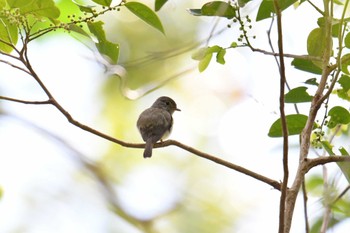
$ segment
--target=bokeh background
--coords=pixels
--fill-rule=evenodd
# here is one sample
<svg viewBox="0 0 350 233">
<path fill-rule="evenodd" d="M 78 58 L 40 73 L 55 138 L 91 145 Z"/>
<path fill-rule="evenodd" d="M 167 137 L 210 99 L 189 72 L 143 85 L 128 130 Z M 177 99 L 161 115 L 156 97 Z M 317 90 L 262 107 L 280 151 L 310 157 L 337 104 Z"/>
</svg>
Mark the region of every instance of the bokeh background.
<svg viewBox="0 0 350 233">
<path fill-rule="evenodd" d="M 260 182 L 237 172 L 198 157 L 173 146 L 155 149 L 151 159 L 143 159 L 141 149 L 124 148 L 82 130 L 72 125 L 52 106 L 22 104 L 0 101 L 0 185 L 1 189 L 0 210 L 0 232 L 10 233 L 21 232 L 31 233 L 62 232 L 107 233 L 166 232 L 170 233 L 213 232 L 276 232 L 278 224 L 279 192 Z M 227 50 L 225 66 L 215 63 L 214 58 L 207 70 L 202 73 L 198 73 L 197 62 L 191 59 L 191 54 L 207 43 L 227 47 L 240 36 L 237 24 L 227 27 L 230 20 L 191 16 L 186 8 L 198 8 L 208 1 L 173 0 L 168 2 L 158 14 L 164 25 L 166 37 L 123 9 L 102 16 L 108 40 L 120 44 L 121 52 L 119 66 L 108 66 L 95 52 L 92 44 L 73 34 L 58 32 L 44 37 L 30 44 L 29 55 L 34 68 L 58 101 L 75 119 L 100 131 L 127 142 L 143 142 L 135 126 L 138 115 L 161 95 L 169 96 L 175 100 L 182 111 L 174 114 L 174 127 L 170 138 L 257 172 L 276 180 L 282 180 L 282 169 L 281 140 L 266 137 L 271 123 L 278 118 L 278 70 L 273 57 L 251 52 L 247 47 Z M 33 79 L 13 68 L 0 63 L 0 95 L 29 100 L 45 100 L 46 96 Z M 296 9 L 291 8 L 284 12 L 286 53 L 305 54 L 307 34 L 316 26 L 315 22 L 302 20 L 303 27 L 295 27 L 295 19 L 313 18 L 314 12 L 305 4 Z M 255 47 L 270 50 L 266 33 L 272 21 L 252 22 L 253 27 L 247 34 L 257 37 L 251 41 Z M 288 82 L 294 87 L 307 79 L 306 74 L 287 67 Z M 310 196 L 310 220 L 322 214 L 322 206 L 319 197 Z M 302 209 L 300 202 L 296 210 L 292 232 L 300 232 L 304 229 Z M 62 10 L 61 14 L 62 19 L 75 12 L 76 6 L 67 0 L 56 1 Z M 291 137 L 291 171 L 293 176 L 298 156 L 297 137 Z M 252 1 L 243 11 L 254 19 L 260 1 Z M 350 223 L 345 223 L 332 232 L 347 232 Z M 276 43 L 276 33 L 274 29 L 270 37 Z M 152 7 L 154 1 L 141 1 Z M 293 106 L 288 106 L 289 113 L 293 113 Z M 97 166 L 92 169 L 86 165 L 91 164 Z"/>
</svg>

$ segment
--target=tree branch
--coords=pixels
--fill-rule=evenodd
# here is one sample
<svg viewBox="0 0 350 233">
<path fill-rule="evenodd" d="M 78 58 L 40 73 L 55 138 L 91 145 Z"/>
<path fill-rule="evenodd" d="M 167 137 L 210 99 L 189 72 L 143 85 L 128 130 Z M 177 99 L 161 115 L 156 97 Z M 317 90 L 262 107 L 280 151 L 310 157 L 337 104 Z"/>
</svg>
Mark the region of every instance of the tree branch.
<svg viewBox="0 0 350 233">
<path fill-rule="evenodd" d="M 162 146 L 168 146 L 173 145 L 183 149 L 189 152 L 198 156 L 206 159 L 231 169 L 244 174 L 267 184 L 278 190 L 281 190 L 281 186 L 280 182 L 277 181 L 264 176 L 259 174 L 240 166 L 217 157 L 200 151 L 192 147 L 186 145 L 174 140 L 168 140 L 163 142 L 155 144 L 155 147 Z"/>
<path fill-rule="evenodd" d="M 304 199 L 303 203 L 304 213 L 305 229 L 305 233 L 309 233 L 310 231 L 309 222 L 308 213 L 307 202 L 308 198 L 306 186 L 305 181 L 303 181 L 302 186 L 303 199 Z"/>
<path fill-rule="evenodd" d="M 281 190 L 281 184 L 277 181 L 264 176 L 259 174 L 240 166 L 217 157 L 200 151 L 194 148 L 177 141 L 173 140 L 167 140 L 162 142 L 154 144 L 154 148 L 166 147 L 171 145 L 176 146 L 182 149 L 200 157 L 204 158 L 213 162 L 231 169 L 244 174 L 267 184 L 278 190 Z M 101 132 L 91 127 L 81 123 L 73 118 L 61 105 L 57 103 L 54 98 L 48 101 L 29 101 L 21 100 L 5 97 L 0 96 L 0 99 L 26 104 L 51 104 L 57 108 L 66 118 L 70 123 L 74 125 L 83 130 L 105 139 L 107 140 L 128 148 L 144 148 L 145 144 L 143 143 L 131 143 L 120 140 L 108 135 Z"/>
<path fill-rule="evenodd" d="M 10 66 L 14 68 L 22 71 L 30 75 L 32 74 L 26 70 L 25 69 L 10 62 L 5 60 L 0 59 L 0 62 Z"/>
<path fill-rule="evenodd" d="M 285 91 L 286 79 L 284 57 L 283 42 L 282 19 L 281 9 L 277 0 L 274 0 L 274 8 L 276 13 L 277 19 L 277 26 L 279 58 L 280 87 L 279 100 L 280 116 L 282 128 L 283 142 L 283 181 L 282 185 L 280 201 L 279 222 L 279 233 L 285 232 L 285 223 L 289 220 L 285 219 L 287 188 L 289 175 L 288 158 L 288 131 L 285 112 L 284 106 L 285 104 L 284 96 L 285 98 Z"/>
<path fill-rule="evenodd" d="M 0 95 L 0 99 L 1 99 L 14 102 L 25 104 L 40 105 L 47 104 L 51 104 L 51 101 L 50 100 L 44 101 L 32 101 L 17 99 L 9 97 L 1 96 Z"/>
<path fill-rule="evenodd" d="M 332 51 L 332 18 L 332 14 L 329 9 L 328 1 L 324 1 L 324 6 L 325 10 L 324 15 L 325 23 L 324 30 L 325 28 L 324 39 L 324 45 L 322 53 L 322 72 L 321 79 L 313 99 L 310 107 L 308 119 L 304 128 L 301 134 L 300 142 L 299 164 L 294 181 L 291 187 L 288 191 L 288 194 L 286 203 L 287 207 L 286 217 L 289 221 L 285 228 L 285 233 L 290 232 L 291 223 L 293 216 L 294 209 L 298 193 L 304 180 L 306 172 L 308 171 L 308 167 L 306 162 L 310 147 L 310 139 L 314 124 L 318 111 L 321 106 L 322 102 L 318 102 L 322 98 L 331 68 L 330 69 L 329 63 Z"/>
<path fill-rule="evenodd" d="M 285 53 L 282 55 L 286 58 L 290 58 L 299 59 L 315 61 L 321 61 L 321 58 L 319 57 L 307 55 L 300 55 Z M 281 53 L 271 52 L 257 48 L 250 46 L 249 47 L 253 52 L 257 52 L 261 53 L 265 55 L 269 55 L 277 57 L 279 57 Z"/>
<path fill-rule="evenodd" d="M 316 166 L 323 165 L 328 163 L 337 162 L 350 162 L 350 156 L 328 156 L 326 157 L 321 157 L 310 159 L 306 159 L 306 166 L 307 172 L 311 169 Z"/>
</svg>

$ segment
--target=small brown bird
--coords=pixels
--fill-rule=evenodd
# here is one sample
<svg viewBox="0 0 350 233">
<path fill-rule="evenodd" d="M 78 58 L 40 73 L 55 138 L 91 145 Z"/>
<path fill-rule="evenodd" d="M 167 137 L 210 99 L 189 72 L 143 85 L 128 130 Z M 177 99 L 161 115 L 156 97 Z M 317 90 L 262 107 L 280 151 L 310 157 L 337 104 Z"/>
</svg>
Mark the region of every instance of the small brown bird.
<svg viewBox="0 0 350 233">
<path fill-rule="evenodd" d="M 172 129 L 173 124 L 173 120 L 172 115 L 175 111 L 182 111 L 177 108 L 175 101 L 168 97 L 162 96 L 157 99 L 150 108 L 143 111 L 140 115 L 137 121 L 137 127 L 142 137 L 146 144 L 143 156 L 145 158 L 152 156 L 152 151 L 154 144 L 158 141 L 166 138 L 170 133 Z"/>
</svg>

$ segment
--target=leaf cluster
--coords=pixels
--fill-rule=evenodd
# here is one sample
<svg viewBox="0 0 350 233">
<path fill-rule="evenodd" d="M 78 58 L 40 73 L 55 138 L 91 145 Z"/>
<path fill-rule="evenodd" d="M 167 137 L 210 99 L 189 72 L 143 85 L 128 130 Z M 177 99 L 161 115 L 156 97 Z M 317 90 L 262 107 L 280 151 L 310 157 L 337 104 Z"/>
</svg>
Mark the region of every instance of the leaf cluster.
<svg viewBox="0 0 350 233">
<path fill-rule="evenodd" d="M 92 1 L 97 4 L 93 6 L 87 5 L 82 5 L 74 2 L 78 10 L 78 14 L 67 15 L 65 20 L 60 19 L 61 12 L 53 0 L 0 0 L 0 51 L 4 53 L 9 53 L 14 50 L 20 37 L 22 39 L 22 43 L 26 44 L 33 40 L 43 36 L 50 32 L 60 29 L 70 32 L 75 32 L 93 41 L 97 41 L 95 45 L 100 54 L 113 64 L 117 64 L 119 55 L 119 45 L 108 40 L 103 29 L 103 22 L 98 20 L 98 16 L 105 14 L 110 11 L 119 12 L 121 7 L 127 9 L 132 13 L 143 21 L 164 34 L 165 32 L 162 24 L 156 13 L 143 3 L 130 1 L 127 2 L 123 1 L 116 5 L 112 6 L 112 0 L 96 0 Z M 156 1 L 158 11 L 166 1 Z M 88 27 L 83 27 L 85 23 Z"/>
<path fill-rule="evenodd" d="M 310 4 L 314 10 L 321 15 L 317 20 L 317 27 L 310 31 L 306 39 L 307 55 L 287 54 L 281 54 L 257 49 L 253 46 L 247 33 L 247 28 L 240 11 L 249 1 L 214 1 L 205 3 L 201 8 L 188 10 L 192 15 L 204 17 L 220 17 L 233 23 L 238 23 L 242 34 L 237 41 L 231 41 L 231 45 L 228 49 L 218 45 L 207 46 L 198 50 L 191 58 L 199 61 L 198 66 L 199 71 L 203 72 L 208 66 L 214 53 L 216 56 L 216 61 L 221 64 L 225 64 L 225 50 L 247 47 L 254 51 L 278 57 L 292 57 L 291 65 L 296 69 L 307 73 L 304 84 L 290 89 L 281 97 L 283 105 L 294 105 L 295 113 L 291 113 L 277 119 L 271 126 L 267 136 L 274 137 L 283 137 L 284 141 L 286 136 L 307 134 L 306 127 L 310 129 L 312 147 L 324 149 L 325 155 L 334 156 L 338 154 L 333 151 L 333 139 L 343 129 L 349 128 L 350 120 L 349 108 L 342 105 L 333 104 L 331 108 L 329 103 L 340 102 L 332 99 L 337 98 L 350 102 L 350 34 L 348 26 L 349 18 L 345 17 L 349 1 L 324 1 L 325 11 L 310 1 L 296 0 L 281 0 L 275 1 L 265 0 L 260 3 L 255 20 L 256 22 L 276 17 L 291 6 L 297 7 L 302 4 Z M 338 163 L 339 168 L 349 183 L 350 172 L 348 164 Z M 333 17 L 333 8 L 328 8 L 331 4 L 343 7 L 343 14 L 338 18 Z M 305 103 L 312 106 L 310 112 L 300 113 L 298 106 Z M 338 152 L 343 156 L 349 156 L 349 152 L 342 146 Z M 325 114 L 320 117 L 317 113 L 323 105 Z M 279 31 L 279 38 L 282 38 L 282 31 Z M 348 130 L 341 133 L 348 135 Z M 317 76 L 310 79 L 309 75 Z M 248 18 L 248 24 L 252 21 Z M 307 152 L 308 148 L 301 153 Z M 307 145 L 311 145 L 308 140 Z"/>
</svg>

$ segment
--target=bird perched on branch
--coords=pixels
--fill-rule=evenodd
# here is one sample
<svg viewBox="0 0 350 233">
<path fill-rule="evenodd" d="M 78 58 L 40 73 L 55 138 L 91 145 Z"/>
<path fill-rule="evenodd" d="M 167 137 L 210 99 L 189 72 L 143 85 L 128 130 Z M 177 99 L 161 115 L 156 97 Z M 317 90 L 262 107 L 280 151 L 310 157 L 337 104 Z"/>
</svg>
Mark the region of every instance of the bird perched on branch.
<svg viewBox="0 0 350 233">
<path fill-rule="evenodd" d="M 143 111 L 140 115 L 137 121 L 137 127 L 142 137 L 146 144 L 143 156 L 145 158 L 152 156 L 152 151 L 154 144 L 158 141 L 166 138 L 170 133 L 173 125 L 173 121 L 172 114 L 176 111 L 182 111 L 177 108 L 175 101 L 168 97 L 162 96 L 157 99 L 150 108 Z"/>
</svg>

